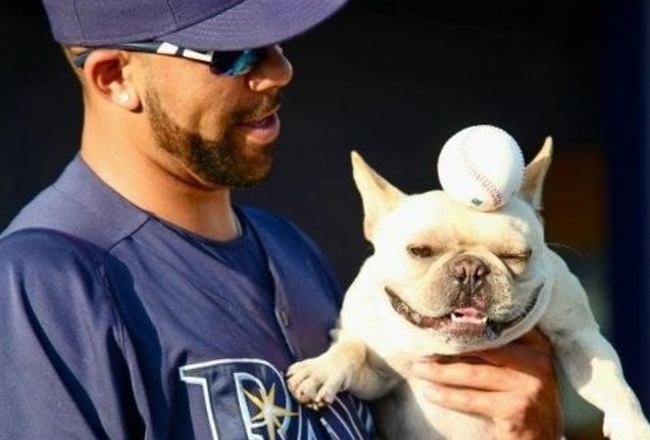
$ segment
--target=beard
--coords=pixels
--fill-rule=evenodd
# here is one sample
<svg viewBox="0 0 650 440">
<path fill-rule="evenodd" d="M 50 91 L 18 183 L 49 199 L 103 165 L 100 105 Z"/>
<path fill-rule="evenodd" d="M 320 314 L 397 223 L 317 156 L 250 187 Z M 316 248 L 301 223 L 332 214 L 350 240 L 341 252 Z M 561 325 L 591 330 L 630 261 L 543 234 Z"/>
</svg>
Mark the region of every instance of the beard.
<svg viewBox="0 0 650 440">
<path fill-rule="evenodd" d="M 236 137 L 230 128 L 225 131 L 222 139 L 215 141 L 206 140 L 199 134 L 183 128 L 176 124 L 163 109 L 158 95 L 150 89 L 145 96 L 145 102 L 148 108 L 149 120 L 155 135 L 158 146 L 180 161 L 206 183 L 233 188 L 243 188 L 255 186 L 267 178 L 272 170 L 272 159 L 271 150 L 276 141 L 271 145 L 267 145 L 251 154 L 247 154 L 247 145 L 240 139 Z M 269 98 L 253 110 L 236 112 L 232 114 L 230 121 L 240 121 L 254 119 L 256 115 L 260 115 L 277 106 L 282 98 L 278 95 L 273 98 Z"/>
</svg>

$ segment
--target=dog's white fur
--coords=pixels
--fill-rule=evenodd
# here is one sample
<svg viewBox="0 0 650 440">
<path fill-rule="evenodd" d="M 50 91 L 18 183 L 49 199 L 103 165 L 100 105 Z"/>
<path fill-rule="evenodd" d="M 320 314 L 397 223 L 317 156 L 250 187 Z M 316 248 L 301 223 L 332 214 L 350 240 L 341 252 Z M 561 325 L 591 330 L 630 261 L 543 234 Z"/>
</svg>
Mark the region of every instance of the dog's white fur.
<svg viewBox="0 0 650 440">
<path fill-rule="evenodd" d="M 491 437 L 491 422 L 477 417 L 437 407 L 423 397 L 423 384 L 409 374 L 410 364 L 420 358 L 436 354 L 454 354 L 506 344 L 537 326 L 548 336 L 567 378 L 581 396 L 604 412 L 604 434 L 615 440 L 650 440 L 650 428 L 637 398 L 625 381 L 617 353 L 600 333 L 583 287 L 561 258 L 545 244 L 543 225 L 540 215 L 543 182 L 551 162 L 552 142 L 548 137 L 536 157 L 526 166 L 525 179 L 517 196 L 497 211 L 481 212 L 455 203 L 441 190 L 407 196 L 370 168 L 356 152 L 352 153 L 354 179 L 363 200 L 365 237 L 374 245 L 374 253 L 365 262 L 345 296 L 336 341 L 323 355 L 294 364 L 289 370 L 289 388 L 299 401 L 317 406 L 330 404 L 338 392 L 348 390 L 361 398 L 374 400 L 376 419 L 381 435 L 388 439 L 486 439 Z"/>
</svg>

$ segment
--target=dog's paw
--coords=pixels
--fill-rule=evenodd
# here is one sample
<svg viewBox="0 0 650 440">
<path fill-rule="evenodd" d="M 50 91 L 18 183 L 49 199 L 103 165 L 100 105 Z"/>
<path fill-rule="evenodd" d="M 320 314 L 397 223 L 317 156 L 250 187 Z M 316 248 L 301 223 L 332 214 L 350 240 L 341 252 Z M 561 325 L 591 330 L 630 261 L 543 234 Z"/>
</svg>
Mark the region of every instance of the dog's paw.
<svg viewBox="0 0 650 440">
<path fill-rule="evenodd" d="M 293 396 L 301 403 L 305 404 L 315 409 L 319 409 L 331 404 L 334 400 L 338 392 L 343 391 L 345 387 L 347 376 L 344 370 L 333 365 L 321 356 L 316 358 L 306 360 L 291 365 L 287 372 L 287 381 L 288 387 Z"/>
<path fill-rule="evenodd" d="M 641 415 L 627 416 L 605 414 L 603 430 L 605 436 L 611 440 L 631 440 L 650 439 L 650 425 Z"/>
</svg>

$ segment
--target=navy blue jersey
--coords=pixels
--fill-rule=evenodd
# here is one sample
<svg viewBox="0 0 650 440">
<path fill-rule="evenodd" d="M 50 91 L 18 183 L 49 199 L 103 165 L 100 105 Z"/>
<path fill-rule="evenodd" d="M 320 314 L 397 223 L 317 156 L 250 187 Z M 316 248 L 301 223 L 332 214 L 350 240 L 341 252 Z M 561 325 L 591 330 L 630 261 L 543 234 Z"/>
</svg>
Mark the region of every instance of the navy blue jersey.
<svg viewBox="0 0 650 440">
<path fill-rule="evenodd" d="M 228 242 L 212 242 L 173 226 L 134 206 L 104 184 L 77 156 L 55 183 L 24 208 L 0 238 L 0 425 L 0 437 L 14 440 L 61 439 L 211 439 L 215 440 L 274 439 L 370 439 L 371 420 L 365 405 L 343 393 L 330 408 L 315 413 L 291 398 L 283 378 L 287 367 L 296 360 L 319 354 L 329 346 L 328 332 L 334 325 L 343 295 L 325 259 L 309 238 L 289 222 L 267 212 L 247 207 L 236 207 L 243 229 L 243 236 Z"/>
</svg>

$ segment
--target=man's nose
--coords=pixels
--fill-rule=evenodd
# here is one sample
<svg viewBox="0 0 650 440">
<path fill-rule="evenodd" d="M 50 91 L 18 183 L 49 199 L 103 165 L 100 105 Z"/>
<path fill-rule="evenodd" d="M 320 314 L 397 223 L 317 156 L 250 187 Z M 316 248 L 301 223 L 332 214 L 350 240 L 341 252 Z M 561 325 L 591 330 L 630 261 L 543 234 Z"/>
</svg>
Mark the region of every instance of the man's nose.
<svg viewBox="0 0 650 440">
<path fill-rule="evenodd" d="M 293 69 L 291 64 L 288 59 L 284 56 L 282 49 L 278 44 L 270 47 L 268 52 L 264 58 L 248 75 L 249 87 L 256 92 L 260 92 L 275 88 L 280 88 L 286 86 L 291 80 L 293 76 Z"/>
</svg>

